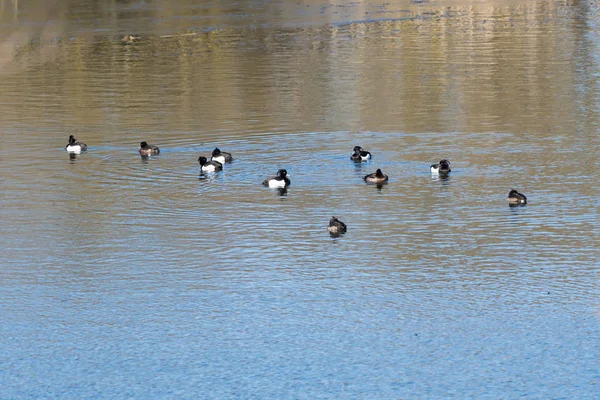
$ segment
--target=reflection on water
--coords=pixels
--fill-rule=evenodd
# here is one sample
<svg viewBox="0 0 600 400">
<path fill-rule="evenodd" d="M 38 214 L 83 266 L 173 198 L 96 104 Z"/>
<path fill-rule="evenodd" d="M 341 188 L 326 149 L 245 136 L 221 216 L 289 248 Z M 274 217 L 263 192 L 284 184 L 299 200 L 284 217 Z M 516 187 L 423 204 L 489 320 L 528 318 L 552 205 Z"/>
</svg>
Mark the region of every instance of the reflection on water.
<svg viewBox="0 0 600 400">
<path fill-rule="evenodd" d="M 597 5 L 593 2 L 503 1 L 478 2 L 231 2 L 58 2 L 0 1 L 0 71 L 2 194 L 1 331 L 0 398 L 72 397 L 197 398 L 301 397 L 402 398 L 490 397 L 595 398 L 600 310 L 598 303 L 598 190 L 593 168 L 598 158 L 600 60 Z M 201 173 L 197 160 L 217 147 L 233 152 L 235 160 L 216 173 Z M 284 167 L 293 181 L 289 190 L 264 188 L 263 179 Z M 507 207 L 506 195 L 513 186 L 528 195 L 527 207 Z M 63 148 L 70 133 L 89 145 L 87 153 L 69 154 Z M 327 229 L 332 214 L 348 224 L 347 234 L 331 238 Z M 445 157 L 453 163 L 451 175 L 432 176 L 429 166 Z M 370 162 L 356 163 L 348 159 L 357 142 L 373 153 Z M 391 178 L 384 187 L 365 184 L 364 177 L 379 168 Z M 161 147 L 161 156 L 139 157 L 141 139 Z"/>
</svg>

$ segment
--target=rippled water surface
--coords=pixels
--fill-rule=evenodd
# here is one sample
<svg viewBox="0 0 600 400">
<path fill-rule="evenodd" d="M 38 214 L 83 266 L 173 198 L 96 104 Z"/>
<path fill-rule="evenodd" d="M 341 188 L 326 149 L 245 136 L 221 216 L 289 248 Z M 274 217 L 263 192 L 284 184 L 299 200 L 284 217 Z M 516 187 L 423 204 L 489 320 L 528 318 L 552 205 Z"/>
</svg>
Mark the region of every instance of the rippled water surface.
<svg viewBox="0 0 600 400">
<path fill-rule="evenodd" d="M 377 398 L 384 399 L 483 398 L 596 399 L 600 390 L 600 251 L 598 170 L 600 154 L 600 61 L 599 6 L 593 1 L 487 1 L 191 2 L 47 2 L 9 0 L 0 2 L 1 259 L 0 274 L 0 398 L 216 398 Z M 197 159 L 218 147 L 235 157 L 219 174 L 200 175 Z M 281 168 L 288 170 L 292 184 L 284 193 L 260 185 Z M 447 179 L 431 176 L 429 166 L 443 158 L 450 159 L 452 171 Z M 349 226 L 346 235 L 330 238 L 326 225 L 333 214 Z M 64 148 L 71 133 L 90 149 L 71 159 Z M 389 183 L 379 188 L 365 183 L 363 177 L 379 168 L 389 175 Z M 528 195 L 528 205 L 510 208 L 505 198 L 512 187 Z M 141 159 L 136 150 L 143 139 L 162 148 L 159 156 Z M 358 165 L 348 159 L 355 144 L 372 152 L 373 160 Z"/>
</svg>

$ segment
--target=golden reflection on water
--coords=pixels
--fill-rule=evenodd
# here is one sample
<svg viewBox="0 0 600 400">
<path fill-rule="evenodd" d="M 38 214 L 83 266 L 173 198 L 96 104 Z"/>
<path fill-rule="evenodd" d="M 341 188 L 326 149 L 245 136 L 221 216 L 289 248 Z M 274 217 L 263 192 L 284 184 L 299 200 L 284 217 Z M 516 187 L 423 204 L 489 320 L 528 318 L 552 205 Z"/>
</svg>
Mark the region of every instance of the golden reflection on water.
<svg viewBox="0 0 600 400">
<path fill-rule="evenodd" d="M 119 3 L 103 4 L 55 2 L 51 6 L 33 7 L 36 2 L 2 2 L 0 61 L 2 152 L 5 159 L 11 158 L 25 136 L 33 149 L 62 149 L 70 132 L 97 149 L 135 148 L 142 139 L 181 151 L 192 151 L 216 140 L 243 141 L 256 137 L 256 141 L 274 153 L 286 134 L 302 132 L 347 132 L 346 137 L 368 138 L 392 159 L 400 152 L 405 162 L 432 162 L 456 154 L 464 166 L 488 165 L 517 170 L 524 164 L 535 176 L 537 165 L 557 176 L 571 176 L 598 157 L 592 150 L 598 129 L 598 44 L 591 33 L 596 25 L 597 8 L 587 2 L 480 2 L 428 3 L 348 2 L 249 3 L 215 2 L 207 6 L 187 2 Z M 7 170 L 10 175 L 25 161 L 14 159 Z M 311 144 L 298 137 L 303 146 L 324 147 L 318 140 Z M 287 151 L 296 151 L 298 145 L 286 143 Z M 119 166 L 118 162 L 107 157 L 104 161 Z M 30 172 L 44 175 L 44 167 Z M 372 132 L 389 132 L 385 138 Z M 582 188 L 588 195 L 594 188 Z"/>
<path fill-rule="evenodd" d="M 0 51 L 3 89 L 0 98 L 6 106 L 2 119 L 19 120 L 25 112 L 33 125 L 41 106 L 43 118 L 60 118 L 57 114 L 71 114 L 68 120 L 57 121 L 64 129 L 94 127 L 96 141 L 133 126 L 146 130 L 221 130 L 276 129 L 282 122 L 310 131 L 328 130 L 430 132 L 461 131 L 467 132 L 496 131 L 542 134 L 558 128 L 588 130 L 598 121 L 593 119 L 573 119 L 577 107 L 593 111 L 597 106 L 597 76 L 590 75 L 595 47 L 586 34 L 586 4 L 567 5 L 554 2 L 515 3 L 478 2 L 446 7 L 436 3 L 404 4 L 402 9 L 387 3 L 333 3 L 308 17 L 293 6 L 284 7 L 277 2 L 264 18 L 274 18 L 273 25 L 253 24 L 252 19 L 234 27 L 221 27 L 207 17 L 222 13 L 223 18 L 235 19 L 236 11 L 219 3 L 212 9 L 159 2 L 134 10 L 123 4 L 91 11 L 83 6 L 68 11 L 64 2 L 57 2 L 56 7 L 39 7 L 25 15 L 40 23 L 25 27 L 6 25 Z M 317 15 L 338 15 L 329 10 L 339 8 L 348 24 L 336 24 L 340 16 L 316 25 L 303 26 Z M 298 21 L 296 26 L 278 26 L 279 19 Z M 139 34 L 139 40 L 122 41 L 122 35 Z M 156 25 L 145 27 L 144 18 L 156 18 Z M 263 125 L 248 128 L 248 121 L 260 119 Z M 11 20 L 5 1 L 3 21 Z M 181 12 L 189 12 L 188 18 L 170 18 Z M 564 13 L 572 19 L 573 25 L 564 24 Z M 375 18 L 371 10 L 379 10 L 384 17 Z M 100 11 L 99 22 L 89 20 Z M 303 2 L 309 6 L 316 7 L 317 2 Z"/>
<path fill-rule="evenodd" d="M 32 150 L 62 149 L 70 133 L 102 152 L 102 160 L 94 160 L 97 175 L 111 183 L 119 173 L 129 176 L 128 166 L 109 152 L 136 148 L 141 140 L 159 144 L 166 151 L 196 153 L 189 165 L 196 166 L 197 153 L 218 141 L 243 144 L 248 157 L 256 157 L 256 144 L 289 165 L 303 145 L 312 151 L 347 152 L 334 144 L 288 135 L 304 132 L 326 132 L 339 143 L 357 139 L 386 152 L 380 159 L 429 164 L 447 156 L 464 168 L 483 166 L 520 173 L 509 184 L 521 189 L 525 182 L 540 179 L 540 169 L 555 176 L 574 176 L 596 161 L 595 142 L 598 129 L 598 44 L 592 33 L 597 12 L 587 3 L 539 2 L 458 2 L 450 7 L 437 3 L 339 2 L 315 11 L 314 3 L 243 3 L 215 2 L 212 8 L 185 2 L 172 7 L 169 2 L 102 5 L 55 3 L 54 7 L 22 7 L 18 13 L 4 1 L 0 66 L 2 150 L 6 174 L 18 176 L 27 162 L 14 154 L 26 137 Z M 47 181 L 50 168 L 33 168 L 28 174 Z M 595 188 L 571 182 L 569 187 L 591 196 Z M 473 177 L 479 188 L 490 183 L 489 176 Z M 548 181 L 544 188 L 562 190 L 561 181 Z M 55 156 L 46 150 L 43 155 L 51 166 Z M 190 172 L 177 165 L 169 165 L 182 175 Z M 93 162 L 83 156 L 72 165 Z"/>
</svg>

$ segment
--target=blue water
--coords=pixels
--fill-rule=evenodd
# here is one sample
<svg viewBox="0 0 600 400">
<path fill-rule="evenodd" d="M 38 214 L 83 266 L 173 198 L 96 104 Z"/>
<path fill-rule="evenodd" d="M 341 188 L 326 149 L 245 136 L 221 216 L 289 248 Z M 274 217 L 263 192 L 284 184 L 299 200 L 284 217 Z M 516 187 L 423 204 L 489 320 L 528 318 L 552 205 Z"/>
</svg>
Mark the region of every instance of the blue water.
<svg viewBox="0 0 600 400">
<path fill-rule="evenodd" d="M 213 9 L 206 5 L 119 4 L 127 28 L 139 27 L 140 42 L 123 44 L 107 12 L 83 2 L 66 19 L 63 34 L 73 40 L 47 43 L 40 37 L 0 63 L 2 193 L 0 199 L 2 257 L 0 263 L 0 399 L 166 398 L 191 399 L 305 398 L 398 399 L 597 399 L 600 392 L 600 315 L 597 163 L 599 130 L 597 6 L 554 3 L 441 8 L 437 3 L 345 3 L 300 14 L 299 4 L 218 2 L 214 26 L 198 16 Z M 233 153 L 234 161 L 216 175 L 200 176 L 197 158 L 217 147 Z M 293 183 L 285 194 L 261 186 L 261 181 L 286 167 Z M 70 133 L 89 145 L 89 151 L 71 160 L 63 148 Z M 443 158 L 452 161 L 450 178 L 431 177 L 428 166 Z M 136 151 L 141 139 L 161 147 L 161 155 L 142 161 Z M 333 214 L 349 225 L 347 234 L 330 238 L 326 225 Z M 365 184 L 363 177 L 380 167 L 391 179 L 382 188 Z M 355 144 L 373 152 L 372 161 L 357 165 L 348 159 Z M 528 195 L 529 205 L 510 208 L 505 198 L 512 187 Z M 32 9 L 21 14 L 16 28 L 4 18 L 2 29 L 17 29 L 37 21 Z M 143 21 L 157 20 L 156 33 Z M 185 21 L 186 30 L 178 29 L 173 21 Z"/>
</svg>

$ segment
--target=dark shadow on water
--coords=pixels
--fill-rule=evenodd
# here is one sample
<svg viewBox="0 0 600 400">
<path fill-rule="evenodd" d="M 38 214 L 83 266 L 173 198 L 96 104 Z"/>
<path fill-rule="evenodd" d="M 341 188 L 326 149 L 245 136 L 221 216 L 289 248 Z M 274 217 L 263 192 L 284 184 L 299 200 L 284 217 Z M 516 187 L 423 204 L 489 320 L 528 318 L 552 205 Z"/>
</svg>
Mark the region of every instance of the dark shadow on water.
<svg viewBox="0 0 600 400">
<path fill-rule="evenodd" d="M 441 174 L 437 175 L 431 175 L 432 180 L 434 181 L 438 181 L 443 184 L 446 185 L 450 183 L 450 175 L 448 174 Z"/>
<path fill-rule="evenodd" d="M 363 169 L 363 164 L 368 164 L 368 161 L 364 162 L 351 160 L 350 162 L 354 164 L 354 169 L 357 174 L 361 174 L 361 178 L 363 173 L 362 171 Z"/>
<path fill-rule="evenodd" d="M 524 207 L 528 204 L 513 204 L 509 203 L 508 205 L 509 207 L 512 211 L 516 211 L 518 209 L 522 207 Z"/>
<path fill-rule="evenodd" d="M 150 156 L 144 156 L 140 155 L 140 156 L 142 163 L 147 164 L 151 161 L 149 160 L 155 160 L 159 158 L 159 156 L 158 155 Z"/>
<path fill-rule="evenodd" d="M 341 237 L 345 235 L 345 233 L 336 233 L 328 232 L 331 238 L 332 238 L 336 239 Z"/>
<path fill-rule="evenodd" d="M 218 175 L 218 173 L 216 172 L 200 172 L 198 179 L 201 181 L 210 182 L 214 181 Z"/>
<path fill-rule="evenodd" d="M 379 192 L 382 191 L 383 187 L 387 186 L 388 184 L 388 182 L 382 183 L 377 183 L 365 182 L 367 186 L 372 186 L 376 187 Z"/>
<path fill-rule="evenodd" d="M 508 211 L 509 215 L 510 215 L 509 219 L 509 223 L 520 228 L 526 220 L 528 215 L 527 210 L 524 205 L 514 204 L 509 204 Z"/>
<path fill-rule="evenodd" d="M 279 196 L 283 197 L 287 197 L 287 191 L 288 191 L 287 187 L 285 188 L 277 188 L 276 190 Z"/>
</svg>

